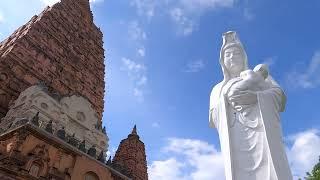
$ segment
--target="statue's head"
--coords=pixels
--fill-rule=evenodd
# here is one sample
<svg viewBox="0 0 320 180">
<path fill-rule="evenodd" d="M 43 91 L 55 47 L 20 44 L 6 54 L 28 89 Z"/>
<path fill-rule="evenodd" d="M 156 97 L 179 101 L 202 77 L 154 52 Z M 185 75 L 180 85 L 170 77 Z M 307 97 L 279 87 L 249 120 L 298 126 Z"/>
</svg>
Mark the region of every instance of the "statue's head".
<svg viewBox="0 0 320 180">
<path fill-rule="evenodd" d="M 247 69 L 248 69 L 247 56 L 245 51 L 241 43 L 236 34 L 237 33 L 233 31 L 229 31 L 223 34 L 223 44 L 221 48 L 220 55 L 220 64 L 221 64 L 224 76 L 224 80 L 227 81 L 230 79 L 231 74 L 235 74 L 238 75 L 243 71 Z"/>
</svg>

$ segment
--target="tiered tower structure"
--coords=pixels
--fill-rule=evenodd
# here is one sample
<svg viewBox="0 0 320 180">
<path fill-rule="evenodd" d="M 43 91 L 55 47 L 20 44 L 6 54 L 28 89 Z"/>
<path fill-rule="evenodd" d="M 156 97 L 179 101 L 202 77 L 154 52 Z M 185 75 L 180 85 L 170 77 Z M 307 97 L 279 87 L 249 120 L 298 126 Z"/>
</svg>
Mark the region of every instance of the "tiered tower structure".
<svg viewBox="0 0 320 180">
<path fill-rule="evenodd" d="M 148 179 L 147 169 L 147 165 L 145 151 L 145 146 L 143 142 L 140 140 L 139 134 L 138 136 L 137 131 L 136 125 L 135 125 L 131 133 L 132 134 L 129 134 L 127 138 L 122 140 L 117 150 L 112 162 L 114 167 L 116 168 L 117 166 L 124 167 L 128 172 L 126 173 L 130 175 L 135 179 L 140 180 L 144 180 Z"/>
<path fill-rule="evenodd" d="M 101 31 L 93 22 L 93 17 L 90 8 L 89 0 L 62 0 L 33 17 L 30 21 L 16 30 L 12 35 L 0 43 L 0 180 L 7 180 L 52 179 L 59 180 L 105 180 L 148 179 L 147 175 L 142 177 L 139 168 L 132 168 L 126 164 L 105 162 L 105 155 L 108 149 L 108 139 L 106 128 L 102 126 L 102 121 L 104 86 L 104 51 Z M 144 165 L 146 171 L 145 154 L 143 154 L 144 159 L 139 160 L 133 158 L 135 163 Z"/>
</svg>

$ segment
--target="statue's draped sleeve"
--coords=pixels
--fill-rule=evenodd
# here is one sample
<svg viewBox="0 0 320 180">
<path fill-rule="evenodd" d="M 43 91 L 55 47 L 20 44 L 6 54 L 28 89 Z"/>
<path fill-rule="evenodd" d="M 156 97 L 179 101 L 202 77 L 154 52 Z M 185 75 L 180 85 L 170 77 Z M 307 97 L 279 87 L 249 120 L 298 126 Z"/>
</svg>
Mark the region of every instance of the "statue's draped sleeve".
<svg viewBox="0 0 320 180">
<path fill-rule="evenodd" d="M 284 111 L 285 106 L 286 102 L 286 97 L 284 93 L 278 84 L 270 77 L 269 81 L 272 86 L 268 89 L 257 93 L 258 103 L 260 112 L 260 116 L 262 120 L 264 129 L 265 129 L 267 142 L 269 147 L 268 149 L 270 154 L 271 160 L 273 163 L 274 170 L 277 175 L 278 179 L 285 180 L 292 180 L 292 177 L 286 154 L 285 153 L 284 145 L 282 139 L 282 133 L 280 119 L 280 112 Z"/>
<path fill-rule="evenodd" d="M 218 112 L 220 98 L 219 96 L 221 91 L 222 83 L 218 83 L 212 90 L 210 96 L 209 114 L 209 126 L 212 128 L 217 128 L 218 124 L 219 110 Z"/>
<path fill-rule="evenodd" d="M 232 172 L 232 162 L 230 158 L 231 157 L 230 144 L 228 122 L 226 111 L 226 107 L 227 103 L 226 104 L 224 96 L 221 92 L 223 86 L 223 82 L 218 84 L 212 89 L 212 91 L 210 97 L 209 119 L 209 123 L 210 127 L 215 128 L 217 128 L 217 130 L 219 134 L 220 144 L 225 164 L 225 171 L 228 172 Z M 233 179 L 233 174 L 231 173 L 225 173 L 226 179 L 231 180 Z"/>
</svg>

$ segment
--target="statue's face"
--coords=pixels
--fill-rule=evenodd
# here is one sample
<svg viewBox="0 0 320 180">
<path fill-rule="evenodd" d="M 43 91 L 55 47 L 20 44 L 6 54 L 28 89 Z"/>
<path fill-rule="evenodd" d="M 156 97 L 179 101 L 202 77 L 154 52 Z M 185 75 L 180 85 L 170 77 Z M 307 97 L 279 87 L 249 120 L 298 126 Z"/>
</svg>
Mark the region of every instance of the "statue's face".
<svg viewBox="0 0 320 180">
<path fill-rule="evenodd" d="M 245 69 L 245 57 L 242 51 L 237 47 L 230 47 L 226 49 L 224 53 L 224 63 L 228 71 L 233 74 L 238 74 Z"/>
</svg>

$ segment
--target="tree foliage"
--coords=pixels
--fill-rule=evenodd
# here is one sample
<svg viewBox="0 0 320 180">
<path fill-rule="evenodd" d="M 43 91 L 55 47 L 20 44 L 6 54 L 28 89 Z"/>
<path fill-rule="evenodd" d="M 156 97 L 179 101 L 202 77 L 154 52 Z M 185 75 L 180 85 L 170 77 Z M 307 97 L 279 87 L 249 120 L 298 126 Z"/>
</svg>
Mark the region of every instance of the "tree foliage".
<svg viewBox="0 0 320 180">
<path fill-rule="evenodd" d="M 305 180 L 320 180 L 320 158 L 319 156 L 319 161 L 313 168 L 311 172 L 307 172 L 306 174 L 308 175 L 305 177 Z"/>
</svg>

